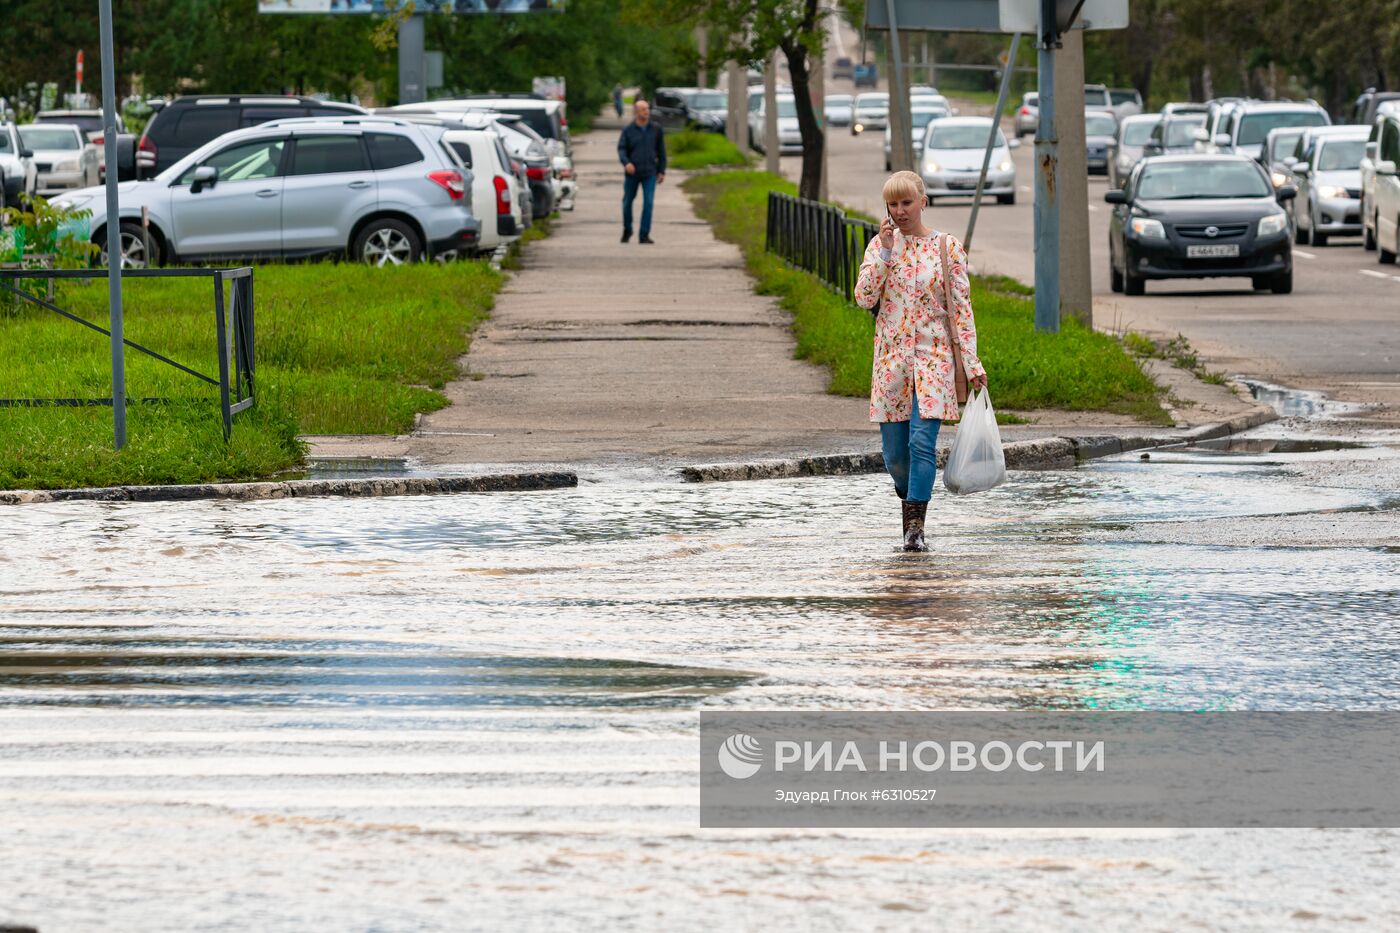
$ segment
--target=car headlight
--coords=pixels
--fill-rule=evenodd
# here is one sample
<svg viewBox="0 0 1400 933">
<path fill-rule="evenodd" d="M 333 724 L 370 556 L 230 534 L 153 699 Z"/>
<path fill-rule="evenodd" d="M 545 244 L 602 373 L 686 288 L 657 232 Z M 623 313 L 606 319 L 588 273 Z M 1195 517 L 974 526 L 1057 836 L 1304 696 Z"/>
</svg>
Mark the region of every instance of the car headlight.
<svg viewBox="0 0 1400 933">
<path fill-rule="evenodd" d="M 853 133 L 859 133 L 863 132 L 865 128 L 862 123 L 857 122 L 853 124 L 852 129 Z"/>
<path fill-rule="evenodd" d="M 1258 225 L 1257 232 L 1257 236 L 1267 236 L 1276 234 L 1286 229 L 1287 225 L 1287 215 L 1283 213 L 1278 213 L 1269 215 L 1261 219 Z"/>
<path fill-rule="evenodd" d="M 1279 188 L 1288 183 L 1289 179 L 1285 174 L 1276 171 L 1271 173 L 1271 180 L 1274 188 Z"/>
<path fill-rule="evenodd" d="M 1013 170 L 1014 166 L 1010 160 L 1003 160 L 998 166 L 998 171 L 1003 172 L 1009 172 Z"/>
<path fill-rule="evenodd" d="M 77 158 L 55 163 L 53 170 L 57 172 L 69 172 L 78 171 L 80 167 L 80 162 Z"/>
<path fill-rule="evenodd" d="M 931 173 L 935 173 L 940 170 L 940 166 L 933 160 L 929 160 L 924 163 L 924 171 Z"/>
<path fill-rule="evenodd" d="M 1137 217 L 1131 220 L 1131 229 L 1137 236 L 1145 238 L 1165 238 L 1165 231 L 1162 223 L 1154 219 Z"/>
<path fill-rule="evenodd" d="M 1318 188 L 1318 195 L 1323 198 L 1344 198 L 1347 196 L 1346 189 L 1340 186 L 1327 185 L 1323 185 Z"/>
</svg>

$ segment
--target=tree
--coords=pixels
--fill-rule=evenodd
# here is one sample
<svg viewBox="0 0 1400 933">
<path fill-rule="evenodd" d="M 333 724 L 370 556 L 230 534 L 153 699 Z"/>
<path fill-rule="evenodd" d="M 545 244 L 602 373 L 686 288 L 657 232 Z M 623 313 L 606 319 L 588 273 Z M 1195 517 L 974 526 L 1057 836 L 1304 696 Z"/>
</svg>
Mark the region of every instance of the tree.
<svg viewBox="0 0 1400 933">
<path fill-rule="evenodd" d="M 775 49 L 781 49 L 787 61 L 803 148 L 799 195 L 814 200 L 819 199 L 825 136 L 811 95 L 812 67 L 821 61 L 825 40 L 826 19 L 834 12 L 817 0 L 631 0 L 637 19 L 665 22 L 682 21 L 691 26 L 702 25 L 710 28 L 708 51 L 712 64 L 733 59 L 751 67 L 763 64 Z"/>
</svg>

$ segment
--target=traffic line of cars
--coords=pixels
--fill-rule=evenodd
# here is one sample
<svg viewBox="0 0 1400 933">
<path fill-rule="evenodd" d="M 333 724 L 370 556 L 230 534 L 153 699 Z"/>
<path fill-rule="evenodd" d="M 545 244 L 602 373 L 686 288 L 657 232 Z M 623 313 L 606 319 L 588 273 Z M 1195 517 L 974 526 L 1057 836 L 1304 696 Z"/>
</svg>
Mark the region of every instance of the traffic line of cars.
<svg viewBox="0 0 1400 933">
<path fill-rule="evenodd" d="M 492 251 L 520 236 L 536 217 L 572 208 L 576 187 L 564 103 L 530 94 L 474 96 L 370 111 L 355 106 L 289 96 L 199 96 L 178 98 L 157 110 L 133 151 L 137 178 L 119 184 L 119 217 L 123 262 L 135 267 L 175 262 L 344 256 L 378 265 L 472 256 Z M 105 250 L 108 224 L 104 189 L 93 186 L 89 167 L 88 185 L 60 194 L 54 204 L 88 210 L 93 241 Z"/>
<path fill-rule="evenodd" d="M 1293 244 L 1324 247 L 1336 236 L 1361 237 L 1364 248 L 1377 251 L 1380 263 L 1395 263 L 1400 244 L 1400 92 L 1389 98 L 1369 90 L 1352 110 L 1353 123 L 1336 125 L 1316 102 L 1225 98 L 1201 104 L 1172 103 L 1155 115 L 1130 116 L 1119 123 L 1107 149 L 1110 186 L 1104 199 L 1114 206 L 1109 235 L 1111 288 L 1131 295 L 1142 294 L 1148 279 L 1249 277 L 1254 287 L 1282 294 L 1292 292 Z"/>
</svg>

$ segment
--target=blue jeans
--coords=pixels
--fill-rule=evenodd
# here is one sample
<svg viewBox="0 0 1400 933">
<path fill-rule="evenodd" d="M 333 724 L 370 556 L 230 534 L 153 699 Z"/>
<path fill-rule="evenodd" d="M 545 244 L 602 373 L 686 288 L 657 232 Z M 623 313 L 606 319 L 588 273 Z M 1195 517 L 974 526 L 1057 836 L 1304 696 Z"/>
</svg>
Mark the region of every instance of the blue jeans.
<svg viewBox="0 0 1400 933">
<path fill-rule="evenodd" d="M 625 176 L 622 206 L 623 212 L 623 232 L 630 235 L 632 228 L 633 204 L 639 185 L 643 194 L 643 205 L 640 222 L 640 237 L 648 237 L 651 226 L 654 194 L 657 180 L 656 174 L 640 178 L 634 174 Z"/>
<path fill-rule="evenodd" d="M 936 471 L 936 441 L 942 419 L 925 419 L 920 416 L 917 396 L 914 392 L 911 421 L 885 422 L 880 424 L 883 459 L 887 471 L 893 479 L 898 496 L 905 501 L 927 502 L 931 497 Z"/>
</svg>

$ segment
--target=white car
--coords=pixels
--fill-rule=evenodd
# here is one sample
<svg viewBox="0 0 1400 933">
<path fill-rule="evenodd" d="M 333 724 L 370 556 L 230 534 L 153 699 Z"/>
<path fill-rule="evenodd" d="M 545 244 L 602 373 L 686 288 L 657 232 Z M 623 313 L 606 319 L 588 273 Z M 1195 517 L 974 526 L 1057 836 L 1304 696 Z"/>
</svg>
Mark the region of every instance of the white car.
<svg viewBox="0 0 1400 933">
<path fill-rule="evenodd" d="M 1374 209 L 1376 176 L 1375 167 L 1378 160 L 1379 137 L 1388 115 L 1392 113 L 1400 116 L 1400 100 L 1382 102 L 1376 109 L 1376 116 L 1372 123 L 1360 167 L 1360 210 L 1364 248 L 1369 251 L 1376 250 L 1376 213 Z"/>
<path fill-rule="evenodd" d="M 20 126 L 18 132 L 26 148 L 32 151 L 37 175 L 37 187 L 40 194 L 47 196 L 58 191 L 95 186 L 100 182 L 99 159 L 96 148 L 76 124 L 45 123 Z"/>
<path fill-rule="evenodd" d="M 1400 173 L 1400 109 L 1389 108 L 1385 114 L 1378 118 L 1377 158 L 1374 163 L 1374 184 L 1372 196 L 1369 200 L 1370 221 L 1378 251 L 1381 264 L 1395 263 L 1400 252 Z"/>
<path fill-rule="evenodd" d="M 977 186 L 992 122 L 990 117 L 961 116 L 941 118 L 930 122 L 927 128 L 918 170 L 925 183 L 926 195 L 931 205 L 937 197 L 972 196 Z M 1016 196 L 1016 175 L 1010 149 L 1019 145 L 1019 140 L 1008 141 L 998 127 L 991 155 L 984 194 L 995 196 L 999 204 L 1014 204 Z"/>
<path fill-rule="evenodd" d="M 911 110 L 911 136 L 916 162 L 922 149 L 927 128 L 932 121 L 950 116 L 952 111 L 945 106 L 940 107 L 923 107 Z M 884 132 L 885 171 L 891 171 L 892 154 L 891 128 L 887 125 Z"/>
<path fill-rule="evenodd" d="M 1308 147 L 1290 169 L 1297 192 L 1292 204 L 1294 239 L 1300 245 L 1326 246 L 1330 236 L 1355 236 L 1361 234 L 1360 211 L 1360 165 L 1369 131 L 1367 127 L 1343 125 L 1308 129 Z"/>
<path fill-rule="evenodd" d="M 482 222 L 478 245 L 481 252 L 488 253 L 519 238 L 525 228 L 521 205 L 530 199 L 528 188 L 523 194 L 512 168 L 512 160 L 497 132 L 490 129 L 448 129 L 443 135 L 443 140 L 458 156 L 470 174 L 473 210 Z"/>
<path fill-rule="evenodd" d="M 14 124 L 0 121 L 0 207 L 20 207 L 21 195 L 34 196 L 37 192 L 37 169 L 31 152 L 23 143 Z"/>
<path fill-rule="evenodd" d="M 857 95 L 854 104 L 854 121 L 851 128 L 853 135 L 869 129 L 884 129 L 888 124 L 889 97 L 887 93 L 870 92 Z"/>
<path fill-rule="evenodd" d="M 833 126 L 849 126 L 853 119 L 853 107 L 854 99 L 852 95 L 839 94 L 826 96 L 824 103 L 825 118 L 828 125 Z"/>
<path fill-rule="evenodd" d="M 790 94 L 776 96 L 777 116 L 777 146 L 780 154 L 796 154 L 802 152 L 802 141 L 796 113 L 795 98 Z M 759 151 L 767 153 L 768 140 L 766 138 L 766 111 L 761 105 L 755 116 L 752 128 L 753 147 Z"/>
</svg>

